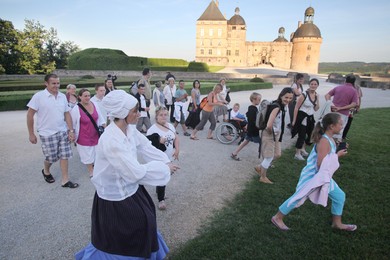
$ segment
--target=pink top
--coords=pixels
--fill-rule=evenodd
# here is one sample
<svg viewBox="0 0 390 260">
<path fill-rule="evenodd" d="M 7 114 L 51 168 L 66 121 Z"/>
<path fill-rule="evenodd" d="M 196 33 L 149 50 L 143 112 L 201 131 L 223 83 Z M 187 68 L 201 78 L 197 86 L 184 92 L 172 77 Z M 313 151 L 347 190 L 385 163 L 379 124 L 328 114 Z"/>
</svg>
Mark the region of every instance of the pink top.
<svg viewBox="0 0 390 260">
<path fill-rule="evenodd" d="M 354 103 L 358 104 L 358 97 L 356 89 L 354 88 L 352 84 L 348 83 L 346 83 L 346 84 L 338 86 L 332 89 L 328 94 L 333 97 L 333 104 L 337 107 L 343 107 L 349 105 L 354 102 Z M 338 112 L 347 116 L 349 115 L 349 109 L 344 109 L 346 110 L 339 110 Z"/>
<path fill-rule="evenodd" d="M 98 141 L 99 137 L 97 131 L 94 126 L 90 119 L 84 112 L 81 108 L 79 108 L 80 112 L 80 128 L 77 143 L 84 146 L 94 146 L 98 144 Z M 98 120 L 98 114 L 96 110 L 96 108 L 94 108 L 94 112 L 92 113 L 92 117 L 95 121 L 96 123 Z"/>
</svg>

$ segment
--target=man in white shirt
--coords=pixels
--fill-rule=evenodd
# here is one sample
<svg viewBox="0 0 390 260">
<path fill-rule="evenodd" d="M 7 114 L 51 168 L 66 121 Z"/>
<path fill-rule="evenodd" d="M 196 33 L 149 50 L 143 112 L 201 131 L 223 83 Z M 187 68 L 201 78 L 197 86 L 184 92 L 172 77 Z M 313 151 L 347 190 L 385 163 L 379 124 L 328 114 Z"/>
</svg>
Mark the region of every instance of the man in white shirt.
<svg viewBox="0 0 390 260">
<path fill-rule="evenodd" d="M 100 84 L 96 84 L 95 87 L 95 94 L 91 99 L 91 101 L 99 107 L 100 111 L 107 122 L 107 113 L 103 105 L 102 106 L 102 101 L 105 95 L 106 89 L 105 91 L 105 86 Z"/>
<path fill-rule="evenodd" d="M 138 87 L 138 92 L 135 96 L 135 97 L 138 101 L 139 105 L 138 107 L 140 114 L 138 121 L 136 125 L 137 130 L 138 130 L 142 133 L 146 133 L 147 131 L 151 126 L 149 110 L 150 110 L 150 106 L 149 108 L 150 103 L 150 101 L 148 105 L 145 95 L 144 96 L 145 91 L 145 87 L 143 84 L 139 84 Z M 143 125 L 145 125 L 146 130 L 143 130 Z"/>
<path fill-rule="evenodd" d="M 37 129 L 41 142 L 42 150 L 45 157 L 44 166 L 42 173 L 45 181 L 52 184 L 55 180 L 50 172 L 50 168 L 53 163 L 60 160 L 60 166 L 62 174 L 62 187 L 73 188 L 77 188 L 79 185 L 70 181 L 68 177 L 68 159 L 72 157 L 72 151 L 70 142 L 74 141 L 74 131 L 70 114 L 70 109 L 65 95 L 59 91 L 60 83 L 59 77 L 55 74 L 49 74 L 45 76 L 45 83 L 46 89 L 35 94 L 27 105 L 28 106 L 27 119 L 27 123 L 29 134 L 29 139 L 32 144 L 37 144 L 37 138 L 34 132 L 34 115 L 37 114 Z"/>
</svg>

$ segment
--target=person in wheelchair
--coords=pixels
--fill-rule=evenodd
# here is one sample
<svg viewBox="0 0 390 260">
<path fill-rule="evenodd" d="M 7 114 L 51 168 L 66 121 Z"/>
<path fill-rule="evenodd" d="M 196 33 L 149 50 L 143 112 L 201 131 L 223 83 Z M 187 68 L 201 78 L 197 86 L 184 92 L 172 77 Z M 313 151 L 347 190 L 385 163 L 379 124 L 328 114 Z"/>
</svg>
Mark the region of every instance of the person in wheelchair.
<svg viewBox="0 0 390 260">
<path fill-rule="evenodd" d="M 239 129 L 241 129 L 245 132 L 246 132 L 248 123 L 246 118 L 245 115 L 241 114 L 239 110 L 240 108 L 240 104 L 236 102 L 230 112 L 229 121 Z"/>
</svg>

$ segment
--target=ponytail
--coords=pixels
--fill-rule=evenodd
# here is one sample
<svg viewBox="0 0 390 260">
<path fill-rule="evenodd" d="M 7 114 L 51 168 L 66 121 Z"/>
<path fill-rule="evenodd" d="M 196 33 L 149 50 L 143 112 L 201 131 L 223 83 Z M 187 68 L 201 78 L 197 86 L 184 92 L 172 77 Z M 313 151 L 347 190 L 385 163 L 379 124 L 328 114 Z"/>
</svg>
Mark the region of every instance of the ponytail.
<svg viewBox="0 0 390 260">
<path fill-rule="evenodd" d="M 322 136 L 329 127 L 330 126 L 336 124 L 340 118 L 340 115 L 341 114 L 332 112 L 325 115 L 321 120 L 317 122 L 312 133 L 312 139 L 314 143 L 318 143 L 320 140 Z"/>
</svg>

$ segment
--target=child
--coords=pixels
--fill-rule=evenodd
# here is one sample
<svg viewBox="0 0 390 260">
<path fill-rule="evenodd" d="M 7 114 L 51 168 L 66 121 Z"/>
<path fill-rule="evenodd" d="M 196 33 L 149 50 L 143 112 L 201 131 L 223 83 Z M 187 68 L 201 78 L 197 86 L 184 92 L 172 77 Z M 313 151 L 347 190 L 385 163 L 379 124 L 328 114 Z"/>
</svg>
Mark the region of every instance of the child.
<svg viewBox="0 0 390 260">
<path fill-rule="evenodd" d="M 139 103 L 139 108 L 140 116 L 137 123 L 136 127 L 138 131 L 142 133 L 146 133 L 146 132 L 151 126 L 150 117 L 149 112 L 150 108 L 147 103 L 144 95 L 145 91 L 145 87 L 143 84 L 139 84 L 138 87 L 138 92 L 135 96 Z M 142 130 L 144 124 L 146 128 L 146 131 Z"/>
<path fill-rule="evenodd" d="M 235 103 L 231 111 L 230 112 L 230 120 L 234 120 L 237 121 L 237 122 L 244 131 L 246 131 L 246 127 L 248 122 L 247 121 L 245 115 L 244 115 L 239 112 L 240 106 L 238 103 Z"/>
<path fill-rule="evenodd" d="M 247 128 L 247 134 L 244 141 L 240 144 L 238 148 L 232 153 L 230 157 L 236 161 L 240 161 L 238 154 L 249 142 L 260 143 L 259 130 L 256 126 L 256 117 L 258 110 L 258 105 L 260 104 L 262 96 L 259 93 L 253 92 L 250 96 L 251 105 L 248 108 L 246 115 L 248 123 Z M 239 106 L 239 105 L 235 104 L 235 106 L 238 105 L 236 108 L 238 112 Z"/>
<path fill-rule="evenodd" d="M 308 196 L 313 203 L 322 205 L 326 208 L 328 195 L 332 201 L 331 211 L 333 216 L 332 219 L 332 227 L 338 229 L 348 231 L 356 231 L 357 225 L 342 224 L 341 218 L 345 200 L 345 194 L 332 178 L 334 172 L 338 169 L 339 165 L 338 158 L 347 155 L 347 149 L 340 150 L 336 154 L 336 145 L 332 137 L 335 134 L 339 134 L 343 126 L 343 122 L 339 113 L 328 113 L 321 121 L 317 123 L 313 132 L 313 141 L 316 143 L 311 152 L 307 161 L 307 165 L 303 168 L 295 193 L 279 207 L 279 211 L 271 220 L 273 224 L 281 230 L 285 231 L 289 229 L 283 222 L 283 218 L 295 208 L 303 204 Z"/>
</svg>

